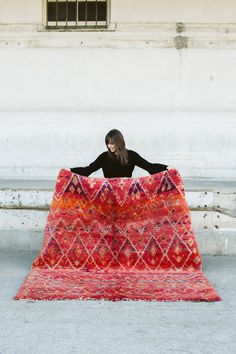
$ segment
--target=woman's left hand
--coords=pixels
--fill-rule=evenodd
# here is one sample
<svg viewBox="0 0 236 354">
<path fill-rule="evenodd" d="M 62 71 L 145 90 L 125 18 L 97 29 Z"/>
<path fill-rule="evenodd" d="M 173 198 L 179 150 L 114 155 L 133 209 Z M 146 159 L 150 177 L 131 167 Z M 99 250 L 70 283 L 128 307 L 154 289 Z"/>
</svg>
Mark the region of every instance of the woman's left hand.
<svg viewBox="0 0 236 354">
<path fill-rule="evenodd" d="M 175 167 L 168 165 L 167 168 L 167 170 L 174 169 L 175 169 Z"/>
</svg>

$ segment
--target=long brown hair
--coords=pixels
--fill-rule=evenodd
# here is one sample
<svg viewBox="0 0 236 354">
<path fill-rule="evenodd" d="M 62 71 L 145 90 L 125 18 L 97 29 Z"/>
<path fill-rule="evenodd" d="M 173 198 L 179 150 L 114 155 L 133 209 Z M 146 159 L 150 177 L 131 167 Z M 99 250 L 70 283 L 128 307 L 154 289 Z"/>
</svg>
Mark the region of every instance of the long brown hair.
<svg viewBox="0 0 236 354">
<path fill-rule="evenodd" d="M 111 129 L 107 134 L 105 138 L 105 143 L 107 147 L 109 157 L 113 159 L 116 158 L 120 160 L 121 164 L 123 164 L 123 165 L 128 163 L 128 153 L 125 145 L 125 141 L 123 136 L 121 132 L 120 131 L 116 129 Z M 112 143 L 116 145 L 116 154 L 112 153 L 108 147 L 107 145 L 110 143 Z"/>
</svg>

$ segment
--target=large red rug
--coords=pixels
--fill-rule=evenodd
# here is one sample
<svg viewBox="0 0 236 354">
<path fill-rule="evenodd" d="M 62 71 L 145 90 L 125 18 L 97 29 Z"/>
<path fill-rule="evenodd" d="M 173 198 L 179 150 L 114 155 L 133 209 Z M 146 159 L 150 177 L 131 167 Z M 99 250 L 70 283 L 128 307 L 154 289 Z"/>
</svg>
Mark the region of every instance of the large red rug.
<svg viewBox="0 0 236 354">
<path fill-rule="evenodd" d="M 191 223 L 190 211 L 186 199 L 182 180 L 178 170 L 172 169 L 148 176 L 136 178 L 96 178 L 81 176 L 64 169 L 61 169 L 58 176 L 45 230 L 42 248 L 39 254 L 33 261 L 30 273 L 26 277 L 14 299 L 52 300 L 73 299 L 140 300 L 179 301 L 218 301 L 222 300 L 206 277 L 202 274 L 202 261 Z"/>
</svg>

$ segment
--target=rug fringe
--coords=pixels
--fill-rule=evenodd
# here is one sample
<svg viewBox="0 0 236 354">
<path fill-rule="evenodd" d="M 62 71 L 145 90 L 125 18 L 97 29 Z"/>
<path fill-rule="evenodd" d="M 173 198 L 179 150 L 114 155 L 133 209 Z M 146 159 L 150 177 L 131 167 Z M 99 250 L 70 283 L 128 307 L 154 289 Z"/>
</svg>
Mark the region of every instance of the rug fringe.
<svg viewBox="0 0 236 354">
<path fill-rule="evenodd" d="M 113 299 L 107 298 L 88 298 L 90 297 L 84 298 L 85 297 L 79 298 L 71 298 L 73 299 L 67 298 L 56 298 L 50 297 L 46 299 L 23 298 L 18 297 L 14 296 L 16 297 L 12 297 L 12 300 L 17 301 L 33 302 L 40 301 L 78 301 L 76 300 L 82 301 L 86 300 L 87 301 L 100 301 L 105 302 L 109 301 L 116 302 L 122 301 L 137 302 L 209 302 L 222 301 L 222 297 L 215 297 L 211 299 L 203 299 L 195 298 L 197 299 L 192 298 L 186 299 L 142 299 L 120 298 L 117 298 Z"/>
</svg>

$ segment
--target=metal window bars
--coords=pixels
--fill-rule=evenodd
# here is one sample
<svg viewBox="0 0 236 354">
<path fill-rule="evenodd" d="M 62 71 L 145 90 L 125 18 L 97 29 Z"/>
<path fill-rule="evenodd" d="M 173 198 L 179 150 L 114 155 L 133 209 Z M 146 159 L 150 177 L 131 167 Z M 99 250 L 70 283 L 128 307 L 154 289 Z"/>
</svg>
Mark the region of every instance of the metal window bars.
<svg viewBox="0 0 236 354">
<path fill-rule="evenodd" d="M 108 26 L 107 13 L 108 15 L 108 0 L 47 0 L 47 12 L 46 16 L 47 20 L 46 27 L 49 29 L 62 29 L 95 28 L 107 28 Z"/>
</svg>

